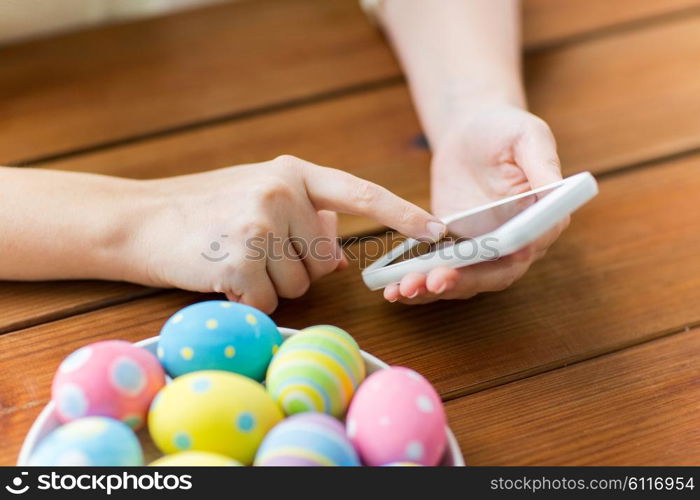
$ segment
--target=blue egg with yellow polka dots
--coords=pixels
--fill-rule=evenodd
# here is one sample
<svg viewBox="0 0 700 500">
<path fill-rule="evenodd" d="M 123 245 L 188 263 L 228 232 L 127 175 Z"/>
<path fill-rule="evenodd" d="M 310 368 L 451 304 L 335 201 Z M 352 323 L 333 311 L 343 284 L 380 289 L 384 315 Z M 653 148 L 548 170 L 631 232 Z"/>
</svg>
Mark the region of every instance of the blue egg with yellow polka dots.
<svg viewBox="0 0 700 500">
<path fill-rule="evenodd" d="M 93 416 L 75 420 L 58 428 L 43 439 L 30 459 L 29 465 L 36 466 L 138 466 L 143 465 L 143 455 L 141 446 L 136 435 L 129 426 L 121 422 L 110 418 Z"/>
<path fill-rule="evenodd" d="M 184 308 L 171 316 L 162 328 L 157 349 L 157 356 L 169 374 L 174 377 L 201 370 L 221 370 L 240 374 L 261 382 L 272 357 L 282 343 L 282 338 L 274 322 L 266 315 L 253 307 L 233 302 L 215 300 L 197 303 Z"/>
</svg>

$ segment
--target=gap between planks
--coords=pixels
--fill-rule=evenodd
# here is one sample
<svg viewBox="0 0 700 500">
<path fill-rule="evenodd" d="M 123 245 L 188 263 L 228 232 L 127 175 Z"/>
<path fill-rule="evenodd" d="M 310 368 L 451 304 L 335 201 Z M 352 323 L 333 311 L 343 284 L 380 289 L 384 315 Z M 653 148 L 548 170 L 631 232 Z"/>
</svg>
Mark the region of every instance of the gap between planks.
<svg viewBox="0 0 700 500">
<path fill-rule="evenodd" d="M 17 162 L 13 162 L 11 166 L 20 167 L 28 167 L 77 157 L 88 154 L 114 149 L 147 141 L 202 129 L 209 127 L 243 120 L 289 110 L 386 88 L 402 84 L 405 78 L 399 75 L 391 77 L 323 92 L 310 96 L 305 96 L 284 101 L 228 113 L 202 120 L 181 124 L 150 132 L 116 139 L 84 147 L 32 158 Z"/>
<path fill-rule="evenodd" d="M 244 109 L 200 120 L 178 124 L 160 129 L 97 143 L 91 145 L 25 159 L 10 161 L 8 166 L 27 167 L 78 157 L 83 155 L 115 149 L 124 146 L 141 143 L 153 139 L 163 138 L 212 126 L 225 124 L 274 113 L 289 110 L 382 89 L 405 84 L 405 78 L 401 73 L 392 76 L 324 91 L 313 95 L 303 96 L 261 106 Z M 700 7 L 692 6 L 669 12 L 622 22 L 614 25 L 597 28 L 563 37 L 547 42 L 524 47 L 524 55 L 539 54 L 586 43 L 595 40 L 607 38 L 641 29 L 667 24 L 689 17 L 700 15 Z"/>
<path fill-rule="evenodd" d="M 589 355 L 566 358 L 550 363 L 533 367 L 524 371 L 513 373 L 507 376 L 495 378 L 483 383 L 474 385 L 457 391 L 449 391 L 440 396 L 444 402 L 453 401 L 488 390 L 548 373 L 554 372 L 610 355 L 620 353 L 658 340 L 687 332 L 700 327 L 700 319 L 682 326 L 659 331 L 609 349 L 591 353 Z"/>
<path fill-rule="evenodd" d="M 588 42 L 594 40 L 613 37 L 622 33 L 626 33 L 655 26 L 660 24 L 671 23 L 692 16 L 700 15 L 700 6 L 690 6 L 673 11 L 621 22 L 615 25 L 593 28 L 587 31 L 539 43 L 533 44 L 524 48 L 524 55 L 535 54 L 568 47 Z"/>
<path fill-rule="evenodd" d="M 68 310 L 48 314 L 13 324 L 0 329 L 0 336 L 4 334 L 19 331 L 23 329 L 65 319 L 71 317 L 130 302 L 144 298 L 171 293 L 172 289 L 144 289 L 143 293 L 136 293 L 113 299 L 108 299 L 98 304 L 90 303 L 81 306 L 77 306 Z M 602 180 L 622 175 L 628 175 L 645 168 L 651 168 L 670 161 L 700 155 L 700 147 L 696 147 L 687 150 L 657 157 L 651 159 L 624 165 L 595 174 L 597 179 Z M 361 232 L 347 237 L 349 238 L 359 238 L 384 235 L 387 230 Z M 449 398 L 460 397 L 465 394 L 459 394 Z M 681 331 L 676 328 L 673 333 Z M 622 350 L 630 346 L 622 346 Z M 475 386 L 482 390 L 481 386 Z"/>
<path fill-rule="evenodd" d="M 672 336 L 700 326 L 700 318 L 690 318 L 683 324 L 652 331 L 645 335 L 610 345 L 601 349 L 588 351 L 577 356 L 564 357 L 545 363 L 532 366 L 525 370 L 514 372 L 453 390 L 443 391 L 442 396 L 446 402 L 500 386 L 557 370 L 604 356 L 636 347 L 663 338 Z M 59 315 L 44 324 L 100 310 L 105 310 L 117 305 L 131 302 L 141 297 L 128 297 L 105 306 L 88 308 L 78 314 Z M 622 167 L 621 169 L 606 173 L 603 177 L 618 175 L 628 175 L 639 170 Z M 179 293 L 172 290 L 152 290 L 148 297 Z M 644 166 L 648 166 L 664 162 L 658 159 L 654 162 L 645 162 Z M 14 332 L 21 334 L 21 330 Z"/>
</svg>

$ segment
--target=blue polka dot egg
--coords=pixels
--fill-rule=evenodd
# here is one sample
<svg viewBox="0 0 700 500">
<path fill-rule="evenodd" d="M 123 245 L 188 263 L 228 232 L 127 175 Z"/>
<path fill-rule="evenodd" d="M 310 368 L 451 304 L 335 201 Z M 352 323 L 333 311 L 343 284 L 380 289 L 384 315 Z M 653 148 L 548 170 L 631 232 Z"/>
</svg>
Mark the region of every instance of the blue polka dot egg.
<svg viewBox="0 0 700 500">
<path fill-rule="evenodd" d="M 267 315 L 252 307 L 237 303 L 217 300 L 197 303 L 180 310 L 169 319 L 162 328 L 156 354 L 167 371 L 173 377 L 201 370 L 221 370 L 237 373 L 259 381 L 264 379 L 266 370 L 274 354 L 282 343 L 282 338 L 275 324 Z"/>
<path fill-rule="evenodd" d="M 138 466 L 143 465 L 143 457 L 142 450 L 137 437 L 128 425 L 113 419 L 105 417 L 85 417 L 71 422 L 56 429 L 42 440 L 29 461 L 29 466 Z"/>
<path fill-rule="evenodd" d="M 306 412 L 287 418 L 269 432 L 259 449 L 255 460 L 255 466 L 360 466 L 360 461 L 356 452 L 346 435 L 345 428 L 342 423 L 332 417 L 322 413 Z"/>
<path fill-rule="evenodd" d="M 167 454 L 185 451 L 200 451 L 220 454 L 234 459 L 246 465 L 251 463 L 265 434 L 284 417 L 281 411 L 261 384 L 243 376 L 229 372 L 210 370 L 186 374 L 175 379 L 160 391 L 152 403 L 148 418 L 148 427 L 153 440 L 160 450 Z"/>
</svg>

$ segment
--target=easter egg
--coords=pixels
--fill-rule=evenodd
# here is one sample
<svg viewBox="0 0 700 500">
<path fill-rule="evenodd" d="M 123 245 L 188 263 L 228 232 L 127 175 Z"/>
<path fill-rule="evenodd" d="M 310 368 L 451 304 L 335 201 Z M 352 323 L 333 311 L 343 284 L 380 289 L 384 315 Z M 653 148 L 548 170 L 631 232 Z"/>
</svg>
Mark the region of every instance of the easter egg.
<svg viewBox="0 0 700 500">
<path fill-rule="evenodd" d="M 261 384 L 241 375 L 223 371 L 210 370 L 191 373 L 179 377 L 160 391 L 154 400 L 148 416 L 148 424 L 151 437 L 160 450 L 166 454 L 189 450 L 204 451 L 225 455 L 245 464 L 250 464 L 265 434 L 283 418 L 283 414 Z"/>
<path fill-rule="evenodd" d="M 358 390 L 349 408 L 346 420 L 348 435 L 366 465 L 378 465 L 396 462 L 413 462 L 427 466 L 435 466 L 442 458 L 446 445 L 446 417 L 440 398 L 429 382 L 415 371 L 401 367 L 393 367 L 373 373 L 368 377 Z"/>
<path fill-rule="evenodd" d="M 167 372 L 173 377 L 196 371 L 207 370 L 222 370 L 237 373 L 259 381 L 264 379 L 266 370 L 274 353 L 282 343 L 282 338 L 274 322 L 266 315 L 253 307 L 233 302 L 215 300 L 196 303 L 181 310 L 168 319 L 161 331 L 157 349 L 157 355 Z"/>
<path fill-rule="evenodd" d="M 137 437 L 129 426 L 116 420 L 104 417 L 87 417 L 73 421 L 58 428 L 52 432 L 41 441 L 29 462 L 29 466 L 138 466 L 143 465 L 143 457 L 142 450 Z"/>
<path fill-rule="evenodd" d="M 241 466 L 241 463 L 228 457 L 219 454 L 199 451 L 185 451 L 162 457 L 150 463 L 150 466 L 204 466 Z"/>
<path fill-rule="evenodd" d="M 254 465 L 259 466 L 359 466 L 360 462 L 356 452 L 346 436 L 345 429 L 342 423 L 332 417 L 322 413 L 308 412 L 289 417 L 273 428 L 263 441 L 256 456 Z"/>
<path fill-rule="evenodd" d="M 307 328 L 287 339 L 273 359 L 268 369 L 266 380 L 268 391 L 288 415 L 309 411 L 323 412 L 337 417 L 342 418 L 357 387 L 365 377 L 365 366 L 357 343 L 346 331 L 333 326 L 321 325 Z"/>
<path fill-rule="evenodd" d="M 147 351 L 124 341 L 113 340 L 94 343 L 83 347 L 70 354 L 60 365 L 54 377 L 52 387 L 52 397 L 59 421 L 66 422 L 87 416 L 107 416 L 127 423 L 136 430 L 143 425 L 150 404 L 154 396 L 165 385 L 165 374 L 157 358 Z"/>
<path fill-rule="evenodd" d="M 396 467 L 415 466 L 419 466 L 421 465 L 413 462 L 391 462 L 393 463 L 384 464 L 385 467 Z"/>
</svg>

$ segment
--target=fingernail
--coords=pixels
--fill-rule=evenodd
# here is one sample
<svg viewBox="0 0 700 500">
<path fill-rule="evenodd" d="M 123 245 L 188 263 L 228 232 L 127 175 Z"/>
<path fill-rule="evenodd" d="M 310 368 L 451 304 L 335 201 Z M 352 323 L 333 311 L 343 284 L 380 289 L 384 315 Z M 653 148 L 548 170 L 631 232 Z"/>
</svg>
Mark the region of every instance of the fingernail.
<svg viewBox="0 0 700 500">
<path fill-rule="evenodd" d="M 441 222 L 435 221 L 429 221 L 426 226 L 428 233 L 428 237 L 434 241 L 437 241 L 443 237 L 447 232 L 447 228 L 445 224 Z"/>
<path fill-rule="evenodd" d="M 446 282 L 442 282 L 444 283 L 433 293 L 438 294 L 439 294 L 443 293 L 446 289 L 447 288 L 447 284 Z"/>
<path fill-rule="evenodd" d="M 408 296 L 407 298 L 412 299 L 418 296 L 419 292 L 418 288 L 414 293 Z"/>
<path fill-rule="evenodd" d="M 390 299 L 386 299 L 388 302 L 393 303 L 397 301 L 399 299 L 396 297 Z"/>
</svg>

